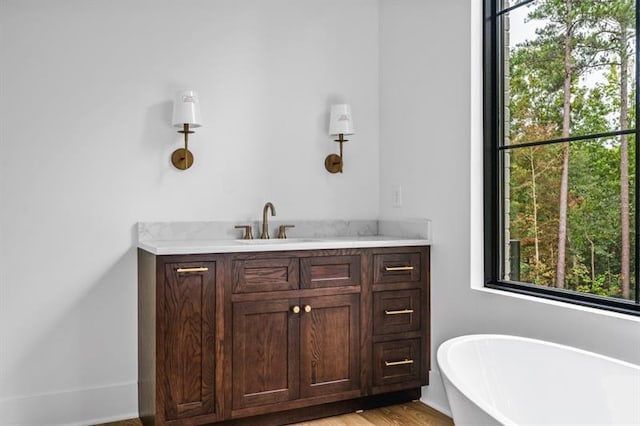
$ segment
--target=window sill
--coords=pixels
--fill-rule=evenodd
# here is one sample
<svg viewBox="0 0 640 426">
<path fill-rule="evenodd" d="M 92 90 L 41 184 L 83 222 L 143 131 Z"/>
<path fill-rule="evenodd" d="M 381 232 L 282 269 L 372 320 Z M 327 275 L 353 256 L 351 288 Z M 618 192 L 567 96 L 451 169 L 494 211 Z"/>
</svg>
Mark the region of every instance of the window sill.
<svg viewBox="0 0 640 426">
<path fill-rule="evenodd" d="M 484 287 L 485 286 L 480 287 L 472 286 L 471 289 L 485 293 L 508 297 L 515 298 L 532 302 L 544 304 L 597 315 L 640 323 L 640 317 L 635 315 L 622 313 L 608 310 L 595 308 L 562 301 L 548 299 L 540 297 L 517 293 L 509 291 Z"/>
</svg>

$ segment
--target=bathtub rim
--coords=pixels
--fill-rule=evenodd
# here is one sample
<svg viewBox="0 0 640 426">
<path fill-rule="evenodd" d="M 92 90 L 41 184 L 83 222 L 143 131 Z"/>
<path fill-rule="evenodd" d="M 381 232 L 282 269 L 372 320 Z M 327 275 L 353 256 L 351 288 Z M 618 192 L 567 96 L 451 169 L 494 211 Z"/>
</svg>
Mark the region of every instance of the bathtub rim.
<svg viewBox="0 0 640 426">
<path fill-rule="evenodd" d="M 471 334 L 463 335 L 451 338 L 443 342 L 437 349 L 436 359 L 443 381 L 445 380 L 466 398 L 476 405 L 491 417 L 503 424 L 515 424 L 514 421 L 500 412 L 493 406 L 485 402 L 483 398 L 479 397 L 453 370 L 452 366 L 447 359 L 446 354 L 453 346 L 463 343 L 486 340 L 508 340 L 539 344 L 554 347 L 589 356 L 631 368 L 640 371 L 640 365 L 636 364 L 601 354 L 567 345 L 552 342 L 544 340 L 514 335 L 502 334 Z M 446 383 L 444 383 L 446 392 Z"/>
</svg>

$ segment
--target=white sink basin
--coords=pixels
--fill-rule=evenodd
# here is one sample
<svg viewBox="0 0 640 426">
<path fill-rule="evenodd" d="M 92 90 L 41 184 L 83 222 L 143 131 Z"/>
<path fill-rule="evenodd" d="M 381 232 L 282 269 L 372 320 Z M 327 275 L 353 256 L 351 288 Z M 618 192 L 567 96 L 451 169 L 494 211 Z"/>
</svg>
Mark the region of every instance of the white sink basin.
<svg viewBox="0 0 640 426">
<path fill-rule="evenodd" d="M 283 244 L 290 244 L 310 242 L 315 242 L 319 241 L 318 239 L 306 238 L 289 238 L 283 239 L 274 238 L 270 239 L 256 239 L 238 240 L 236 241 L 243 244 L 256 245 L 260 245 Z"/>
</svg>

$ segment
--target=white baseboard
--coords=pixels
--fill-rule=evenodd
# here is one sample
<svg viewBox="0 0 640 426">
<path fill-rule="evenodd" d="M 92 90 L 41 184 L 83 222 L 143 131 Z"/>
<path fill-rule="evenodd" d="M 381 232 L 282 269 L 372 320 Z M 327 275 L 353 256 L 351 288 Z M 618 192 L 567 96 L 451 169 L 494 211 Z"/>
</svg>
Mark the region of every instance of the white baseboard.
<svg viewBox="0 0 640 426">
<path fill-rule="evenodd" d="M 138 394 L 137 383 L 133 382 L 88 389 L 76 390 L 7 399 L 0 400 L 0 423 L 4 426 L 82 426 L 93 425 L 138 417 L 138 405 L 137 400 Z M 451 416 L 448 402 L 440 376 L 438 371 L 432 370 L 430 374 L 430 385 L 423 387 L 421 401 L 446 415 Z"/>
<path fill-rule="evenodd" d="M 0 400 L 0 423 L 4 426 L 33 426 L 52 425 L 79 426 L 92 425 L 138 417 L 137 383 L 133 382 L 86 389 L 75 390 L 21 397 Z"/>
<path fill-rule="evenodd" d="M 422 394 L 421 401 L 427 405 L 451 417 L 452 415 L 441 377 L 438 370 L 430 370 L 429 385 L 422 388 Z"/>
</svg>

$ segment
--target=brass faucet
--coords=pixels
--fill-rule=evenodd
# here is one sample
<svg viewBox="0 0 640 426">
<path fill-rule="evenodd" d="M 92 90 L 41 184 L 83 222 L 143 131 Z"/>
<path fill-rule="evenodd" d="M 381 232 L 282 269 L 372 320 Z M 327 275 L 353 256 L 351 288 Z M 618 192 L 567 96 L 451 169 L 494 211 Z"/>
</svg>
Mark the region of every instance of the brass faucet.
<svg viewBox="0 0 640 426">
<path fill-rule="evenodd" d="M 272 216 L 276 216 L 275 208 L 273 204 L 271 202 L 267 202 L 264 207 L 263 210 L 263 215 L 262 232 L 260 238 L 263 239 L 269 239 L 270 237 L 268 231 L 268 226 L 267 211 L 270 207 Z"/>
</svg>

